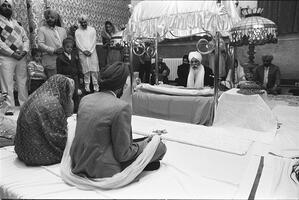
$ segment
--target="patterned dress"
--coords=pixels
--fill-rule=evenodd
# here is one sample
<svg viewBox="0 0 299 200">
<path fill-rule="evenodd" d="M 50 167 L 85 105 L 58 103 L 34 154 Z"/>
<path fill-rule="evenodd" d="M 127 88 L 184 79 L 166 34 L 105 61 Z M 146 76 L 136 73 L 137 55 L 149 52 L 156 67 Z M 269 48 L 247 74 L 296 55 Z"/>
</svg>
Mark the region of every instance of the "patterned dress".
<svg viewBox="0 0 299 200">
<path fill-rule="evenodd" d="M 72 94 L 73 86 L 70 79 L 62 75 L 55 75 L 47 79 L 49 80 L 40 87 L 31 95 L 26 103 L 21 108 L 17 123 L 17 128 L 15 140 L 15 151 L 20 159 L 27 165 L 48 165 L 58 163 L 60 162 L 65 146 L 67 138 L 67 117 L 65 109 L 66 105 L 71 101 L 70 95 Z"/>
</svg>

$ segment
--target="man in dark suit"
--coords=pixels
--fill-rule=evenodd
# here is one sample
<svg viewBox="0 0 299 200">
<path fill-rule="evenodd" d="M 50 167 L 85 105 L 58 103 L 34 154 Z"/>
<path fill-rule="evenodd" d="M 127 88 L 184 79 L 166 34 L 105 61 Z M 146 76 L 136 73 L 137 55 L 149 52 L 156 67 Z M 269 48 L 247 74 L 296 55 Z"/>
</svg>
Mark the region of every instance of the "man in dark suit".
<svg viewBox="0 0 299 200">
<path fill-rule="evenodd" d="M 188 55 L 184 55 L 183 58 L 183 64 L 179 65 L 177 71 L 177 73 L 178 77 L 176 81 L 177 81 L 177 85 L 186 87 L 187 86 L 187 82 L 190 66 L 188 58 Z"/>
<path fill-rule="evenodd" d="M 269 94 L 275 94 L 275 95 L 280 93 L 280 87 L 279 89 L 280 81 L 280 70 L 278 66 L 272 64 L 273 56 L 271 55 L 263 55 L 262 58 L 263 64 L 260 66 L 258 66 L 255 72 L 255 81 L 265 89 L 266 89 Z"/>
<path fill-rule="evenodd" d="M 131 116 L 132 114 L 131 105 L 124 101 L 118 98 L 122 95 L 129 72 L 128 68 L 123 62 L 115 62 L 102 72 L 100 78 L 100 92 L 91 94 L 84 97 L 81 100 L 77 117 L 77 123 L 75 135 L 70 151 L 70 155 L 72 160 L 72 172 L 80 176 L 91 178 L 99 178 L 110 177 L 120 172 L 134 161 L 142 152 L 151 139 L 149 136 L 138 141 L 132 139 Z M 166 152 L 166 145 L 160 141 L 156 150 L 148 166 L 150 166 L 156 169 L 160 166 L 159 160 L 161 160 Z"/>
</svg>

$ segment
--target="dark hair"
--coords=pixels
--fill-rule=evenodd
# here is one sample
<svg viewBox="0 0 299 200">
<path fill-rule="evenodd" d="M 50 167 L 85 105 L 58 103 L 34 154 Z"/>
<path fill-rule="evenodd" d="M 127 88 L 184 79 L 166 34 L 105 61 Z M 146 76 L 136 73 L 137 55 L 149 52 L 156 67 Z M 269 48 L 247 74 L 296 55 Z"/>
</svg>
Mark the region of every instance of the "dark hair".
<svg viewBox="0 0 299 200">
<path fill-rule="evenodd" d="M 184 55 L 183 57 L 183 61 L 185 59 L 189 60 L 188 57 L 188 55 Z"/>
<path fill-rule="evenodd" d="M 71 42 L 74 46 L 75 42 L 72 36 L 68 35 L 70 36 L 66 36 L 68 37 L 64 39 L 63 42 L 63 47 L 68 43 L 70 43 Z"/>
<path fill-rule="evenodd" d="M 37 55 L 37 53 L 43 53 L 37 48 L 32 48 L 31 53 L 32 58 L 33 57 Z"/>
<path fill-rule="evenodd" d="M 262 61 L 267 61 L 265 60 L 269 61 L 272 61 L 273 60 L 273 56 L 271 55 L 263 55 L 262 57 Z"/>
</svg>

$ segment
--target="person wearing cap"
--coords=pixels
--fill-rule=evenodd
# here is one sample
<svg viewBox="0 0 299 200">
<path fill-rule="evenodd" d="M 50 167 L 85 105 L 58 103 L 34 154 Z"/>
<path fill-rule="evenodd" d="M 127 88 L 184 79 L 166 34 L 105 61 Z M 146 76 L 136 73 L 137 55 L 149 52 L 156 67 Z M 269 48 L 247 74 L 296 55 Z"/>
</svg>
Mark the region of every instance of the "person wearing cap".
<svg viewBox="0 0 299 200">
<path fill-rule="evenodd" d="M 45 68 L 45 72 L 48 78 L 53 75 L 58 73 L 57 72 L 56 65 L 56 57 L 64 52 L 62 45 L 62 42 L 67 36 L 66 30 L 64 28 L 57 26 L 58 14 L 55 10 L 47 9 L 44 13 L 44 17 L 46 21 L 46 23 L 38 29 L 37 40 L 38 47 L 42 50 L 44 54 L 42 59 L 43 65 Z"/>
<path fill-rule="evenodd" d="M 72 173 L 76 174 L 82 177 L 97 178 L 111 177 L 120 172 L 130 165 L 143 151 L 143 150 L 150 141 L 152 137 L 147 137 L 137 141 L 132 139 L 131 117 L 132 113 L 131 106 L 126 102 L 120 99 L 124 89 L 127 78 L 129 75 L 129 68 L 122 62 L 116 62 L 109 66 L 101 73 L 100 80 L 100 92 L 91 94 L 83 97 L 80 103 L 77 118 L 77 123 L 75 132 L 75 136 L 70 149 L 70 155 L 72 162 Z M 152 169 L 157 169 L 160 165 L 159 160 L 161 160 L 166 152 L 166 145 L 160 141 L 148 167 Z"/>
<path fill-rule="evenodd" d="M 84 75 L 84 80 L 85 88 L 86 92 L 90 92 L 90 83 L 92 78 L 93 87 L 94 91 L 99 91 L 98 80 L 99 65 L 98 58 L 96 50 L 96 31 L 93 27 L 88 25 L 88 17 L 85 15 L 81 15 L 78 19 L 78 21 L 80 25 L 78 29 L 76 30 L 75 35 L 76 45 L 79 50 L 79 56 L 82 67 L 82 71 Z"/>
<path fill-rule="evenodd" d="M 13 115 L 14 112 L 13 109 L 15 105 L 14 101 L 13 90 L 14 83 L 13 78 L 15 73 L 18 92 L 18 98 L 20 105 L 24 104 L 28 97 L 27 84 L 27 77 L 26 56 L 29 49 L 29 40 L 24 29 L 19 24 L 12 16 L 14 5 L 12 0 L 0 0 L 0 33 L 1 37 L 0 42 L 0 88 L 2 92 L 7 93 L 7 100 L 8 108 L 5 114 L 8 115 Z"/>
<path fill-rule="evenodd" d="M 202 88 L 205 86 L 213 86 L 213 76 L 212 71 L 210 68 L 206 67 L 201 64 L 202 58 L 201 54 L 199 52 L 195 51 L 189 53 L 188 58 L 190 62 L 190 70 L 188 76 L 187 83 L 187 87 L 190 88 Z"/>
<path fill-rule="evenodd" d="M 280 81 L 280 70 L 278 66 L 272 64 L 273 56 L 271 55 L 263 55 L 262 58 L 263 64 L 257 67 L 254 76 L 255 81 L 265 89 L 266 89 L 268 93 L 272 94 L 276 94 L 275 95 L 280 93 L 280 87 L 279 89 Z"/>
</svg>

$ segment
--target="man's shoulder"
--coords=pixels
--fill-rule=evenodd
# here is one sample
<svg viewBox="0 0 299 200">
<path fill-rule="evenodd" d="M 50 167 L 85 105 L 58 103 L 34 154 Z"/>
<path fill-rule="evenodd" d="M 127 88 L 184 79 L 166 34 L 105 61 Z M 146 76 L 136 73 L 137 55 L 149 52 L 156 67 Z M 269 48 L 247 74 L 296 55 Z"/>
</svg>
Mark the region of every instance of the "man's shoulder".
<svg viewBox="0 0 299 200">
<path fill-rule="evenodd" d="M 66 29 L 62 27 L 58 26 L 56 26 L 56 28 L 57 30 L 62 32 L 66 32 Z"/>
<path fill-rule="evenodd" d="M 205 66 L 203 64 L 203 66 L 205 70 L 205 71 L 212 72 L 214 71 L 210 68 L 211 67 Z"/>
<path fill-rule="evenodd" d="M 49 28 L 45 25 L 42 25 L 37 29 L 41 30 L 45 30 Z"/>
<path fill-rule="evenodd" d="M 278 69 L 280 68 L 276 65 L 272 64 L 271 65 L 274 69 Z"/>
<path fill-rule="evenodd" d="M 108 105 L 112 105 L 112 107 L 125 107 L 130 104 L 118 98 L 115 98 L 115 96 L 107 92 L 97 92 L 92 94 L 87 95 L 82 98 L 82 101 L 91 102 L 97 102 L 103 106 L 106 104 Z"/>
<path fill-rule="evenodd" d="M 92 30 L 94 30 L 96 29 L 92 26 L 88 25 L 88 28 Z"/>
</svg>

